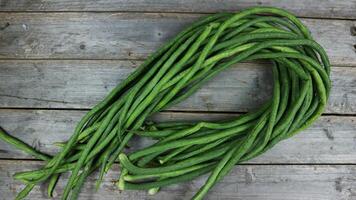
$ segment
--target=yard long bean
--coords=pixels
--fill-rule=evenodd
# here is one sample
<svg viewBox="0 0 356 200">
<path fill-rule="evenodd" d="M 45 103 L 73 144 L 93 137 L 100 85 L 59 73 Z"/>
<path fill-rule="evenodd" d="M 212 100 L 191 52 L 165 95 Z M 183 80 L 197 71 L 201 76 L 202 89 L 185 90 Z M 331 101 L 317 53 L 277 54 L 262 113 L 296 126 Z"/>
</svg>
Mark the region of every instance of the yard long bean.
<svg viewBox="0 0 356 200">
<path fill-rule="evenodd" d="M 209 174 L 209 178 L 192 199 L 197 200 L 203 199 L 210 189 L 239 163 L 249 160 L 267 151 L 280 141 L 289 138 L 309 126 L 322 114 L 328 99 L 331 85 L 329 60 L 324 50 L 312 37 L 306 26 L 292 14 L 282 9 L 269 7 L 252 7 L 236 13 L 221 13 L 202 18 L 190 26 L 164 45 L 151 56 L 134 72 L 125 80 L 112 90 L 108 96 L 84 116 L 77 126 L 71 138 L 66 142 L 60 143 L 61 151 L 53 157 L 35 150 L 28 145 L 0 130 L 0 138 L 37 158 L 46 161 L 43 169 L 18 173 L 14 176 L 28 185 L 19 194 L 18 199 L 24 198 L 37 183 L 50 180 L 48 192 L 50 196 L 61 174 L 69 171 L 71 174 L 63 192 L 62 199 L 77 199 L 83 181 L 96 169 L 100 167 L 100 171 L 97 186 L 115 161 L 120 161 L 122 173 L 117 183 L 120 190 L 149 190 L 152 194 L 158 191 L 159 187 L 190 180 L 204 174 Z M 184 100 L 197 90 L 206 82 L 222 71 L 237 63 L 255 60 L 268 60 L 272 63 L 273 85 L 272 98 L 257 109 L 230 120 L 211 122 L 151 122 L 147 120 L 150 115 Z M 155 139 L 155 143 L 127 154 L 123 151 L 133 135 Z"/>
</svg>

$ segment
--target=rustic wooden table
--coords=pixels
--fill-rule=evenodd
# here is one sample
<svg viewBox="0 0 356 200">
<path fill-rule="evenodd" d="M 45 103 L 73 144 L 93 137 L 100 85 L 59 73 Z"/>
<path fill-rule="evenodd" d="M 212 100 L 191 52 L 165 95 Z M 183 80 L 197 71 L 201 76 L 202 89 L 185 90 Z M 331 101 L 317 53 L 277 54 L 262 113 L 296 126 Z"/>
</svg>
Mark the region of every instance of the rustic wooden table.
<svg viewBox="0 0 356 200">
<path fill-rule="evenodd" d="M 270 5 L 285 8 L 299 16 L 310 29 L 314 37 L 326 50 L 332 62 L 332 78 L 333 86 L 328 106 L 324 114 L 312 127 L 289 140 L 283 141 L 265 155 L 237 167 L 209 193 L 207 199 L 276 200 L 349 200 L 356 199 L 356 0 L 325 1 L 309 0 L 292 1 L 252 0 L 232 0 L 226 1 L 204 0 L 199 1 L 187 0 L 103 0 L 99 1 L 89 0 L 0 0 L 0 124 L 4 129 L 42 151 L 53 153 L 58 150 L 52 143 L 56 141 L 65 141 L 71 134 L 76 123 L 84 113 L 104 97 L 116 84 L 122 80 L 140 64 L 145 57 L 191 22 L 208 13 L 227 11 L 237 11 L 248 6 L 259 5 Z M 269 68 L 267 64 L 244 63 L 223 72 L 186 101 L 155 116 L 154 120 L 201 119 L 205 120 L 228 118 L 257 106 L 270 97 L 271 84 Z M 113 185 L 119 174 L 118 165 L 106 177 L 100 191 L 94 192 L 94 175 L 83 189 L 80 198 L 85 199 L 189 199 L 203 182 L 204 177 L 188 183 L 167 187 L 154 196 L 149 196 L 146 192 L 120 191 Z M 14 181 L 11 176 L 14 172 L 38 168 L 42 163 L 0 141 L 0 200 L 12 199 L 23 186 L 20 182 Z M 44 186 L 35 188 L 27 199 L 46 199 Z M 55 192 L 60 194 L 64 183 L 60 182 Z"/>
</svg>

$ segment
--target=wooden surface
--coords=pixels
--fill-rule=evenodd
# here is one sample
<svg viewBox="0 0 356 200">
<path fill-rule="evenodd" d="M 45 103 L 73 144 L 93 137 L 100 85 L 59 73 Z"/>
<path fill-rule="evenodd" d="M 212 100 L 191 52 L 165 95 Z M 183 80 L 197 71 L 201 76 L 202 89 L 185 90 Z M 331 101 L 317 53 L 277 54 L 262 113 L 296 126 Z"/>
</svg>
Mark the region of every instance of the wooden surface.
<svg viewBox="0 0 356 200">
<path fill-rule="evenodd" d="M 356 117 L 350 116 L 323 116 L 311 127 L 291 139 L 282 142 L 265 154 L 248 162 L 250 163 L 269 164 L 278 163 L 296 163 L 300 164 L 317 163 L 356 163 L 356 137 L 355 133 L 356 125 Z M 0 120 L 3 124 L 3 128 L 42 151 L 53 153 L 57 150 L 53 142 L 64 141 L 70 136 L 77 122 L 85 112 L 72 110 L 67 111 L 51 110 L 18 110 L 4 109 L 0 111 Z M 157 121 L 196 120 L 200 119 L 209 121 L 213 120 L 226 119 L 236 116 L 236 114 L 226 114 L 212 113 L 208 114 L 196 113 L 163 112 L 154 116 L 152 120 Z M 0 141 L 0 157 L 4 158 L 13 159 L 18 158 L 25 159 L 32 158 L 25 154 Z M 143 147 L 148 141 L 141 140 L 134 140 L 133 145 Z"/>
<path fill-rule="evenodd" d="M 195 20 L 206 15 L 200 14 L 166 13 L 150 13 L 94 12 L 87 13 L 67 12 L 49 12 L 14 13 L 0 13 L 0 25 L 3 27 L 1 31 L 0 54 L 0 58 L 13 59 L 110 59 L 143 59 L 166 41 Z M 351 35 L 350 28 L 356 25 L 355 20 L 301 19 L 310 29 L 314 38 L 325 48 L 333 65 L 353 66 L 356 65 L 355 49 L 353 45 L 356 43 L 356 37 Z"/>
<path fill-rule="evenodd" d="M 212 200 L 220 199 L 233 200 L 284 200 L 288 199 L 299 200 L 351 200 L 355 199 L 356 192 L 356 165 L 252 165 L 238 166 L 212 189 L 205 199 Z M 120 192 L 114 184 L 119 174 L 118 166 L 114 166 L 114 170 L 111 171 L 106 175 L 101 187 L 96 193 L 95 190 L 95 182 L 97 174 L 93 174 L 88 180 L 82 190 L 80 199 L 88 199 L 92 200 L 103 199 L 133 200 L 146 199 L 155 199 L 159 200 L 174 199 L 189 199 L 205 181 L 207 177 L 202 177 L 190 182 L 163 188 L 160 192 L 153 196 L 148 195 L 145 191 L 126 191 Z M 11 178 L 10 174 L 23 170 L 36 169 L 41 166 L 41 162 L 31 161 L 12 161 L 0 161 L 0 185 L 1 200 L 13 199 L 15 195 L 23 186 Z M 44 185 L 40 187 L 36 187 L 27 199 L 32 200 L 45 199 L 44 191 L 47 191 Z M 61 194 L 64 184 L 61 180 L 55 190 L 55 194 Z M 60 199 L 58 196 L 54 199 Z"/>
<path fill-rule="evenodd" d="M 330 57 L 333 66 L 331 72 L 333 86 L 329 102 L 325 113 L 313 126 L 296 136 L 277 145 L 266 154 L 237 167 L 209 193 L 207 199 L 272 200 L 356 200 L 356 27 L 356 0 L 325 1 L 307 0 L 295 1 L 283 0 L 279 1 L 263 0 L 217 0 L 174 0 L 170 1 L 156 0 L 34 0 L 0 0 L 0 126 L 40 150 L 53 154 L 58 150 L 52 143 L 66 140 L 72 133 L 75 125 L 84 113 L 103 98 L 116 84 L 124 79 L 151 53 L 155 51 L 158 47 L 196 19 L 210 13 L 226 11 L 236 11 L 254 5 L 276 6 L 288 9 L 300 17 L 310 29 L 314 37 L 326 50 Z M 214 120 L 231 118 L 256 107 L 270 97 L 271 89 L 271 75 L 268 63 L 241 63 L 219 74 L 186 101 L 150 118 L 155 121 L 180 120 Z M 105 178 L 104 184 L 97 193 L 94 188 L 95 175 L 90 178 L 81 195 L 81 199 L 126 199 L 130 200 L 151 199 L 189 199 L 203 182 L 206 176 L 191 182 L 167 187 L 154 196 L 150 196 L 145 192 L 127 191 L 121 192 L 113 185 L 119 174 L 119 169 L 117 165 Z M 0 200 L 12 199 L 23 186 L 20 182 L 15 181 L 10 177 L 15 172 L 24 170 L 37 169 L 42 163 L 0 141 Z M 44 186 L 34 188 L 28 199 L 46 199 Z M 150 141 L 135 139 L 133 143 L 134 148 L 146 146 Z M 55 192 L 60 195 L 64 182 L 60 182 Z"/>
<path fill-rule="evenodd" d="M 137 61 L 71 61 L 64 60 L 58 61 L 28 61 L 9 61 L 0 61 L 0 67 L 2 71 L 0 74 L 0 107 L 5 108 L 11 107 L 32 108 L 75 108 L 88 109 L 97 103 L 119 82 L 126 78 L 141 62 Z M 168 110 L 243 112 L 255 108 L 270 97 L 272 88 L 270 67 L 267 63 L 263 64 L 251 63 L 241 63 L 223 72 L 206 84 L 192 96 L 180 104 L 170 108 Z M 333 85 L 326 113 L 333 114 L 356 114 L 356 68 L 350 67 L 333 67 L 331 74 Z"/>
<path fill-rule="evenodd" d="M 356 1 L 354 0 L 321 1 L 311 0 L 301 0 L 297 1 L 285 0 L 281 0 L 277 1 L 273 0 L 168 0 L 170 1 L 164 0 L 54 0 L 50 1 L 46 0 L 0 0 L 0 11 L 73 11 L 77 12 L 94 11 L 98 11 L 145 12 L 166 12 L 211 13 L 225 11 L 233 12 L 245 8 L 258 5 L 279 7 L 287 9 L 301 17 L 330 18 L 337 18 L 356 19 L 356 15 L 355 11 L 356 7 Z"/>
</svg>

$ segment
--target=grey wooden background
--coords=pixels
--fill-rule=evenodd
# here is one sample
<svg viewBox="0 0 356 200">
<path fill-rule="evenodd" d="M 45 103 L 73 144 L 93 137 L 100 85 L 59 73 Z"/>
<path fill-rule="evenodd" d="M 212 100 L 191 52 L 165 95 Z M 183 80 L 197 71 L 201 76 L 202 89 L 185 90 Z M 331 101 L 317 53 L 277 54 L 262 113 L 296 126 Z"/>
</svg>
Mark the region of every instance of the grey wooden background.
<svg viewBox="0 0 356 200">
<path fill-rule="evenodd" d="M 207 199 L 276 200 L 356 200 L 356 0 L 325 1 L 311 0 L 290 1 L 286 0 L 275 1 L 269 0 L 169 0 L 15 0 L 0 0 L 0 126 L 42 151 L 54 153 L 58 150 L 52 143 L 56 141 L 65 141 L 71 134 L 76 123 L 84 113 L 99 101 L 119 82 L 131 72 L 151 53 L 159 46 L 197 18 L 206 14 L 223 11 L 237 11 L 243 8 L 256 5 L 276 6 L 288 9 L 300 17 L 310 29 L 314 37 L 326 50 L 332 62 L 332 78 L 333 86 L 329 103 L 324 115 L 312 127 L 289 140 L 282 142 L 264 155 L 237 167 L 209 193 Z M 257 106 L 270 97 L 271 87 L 269 67 L 262 63 L 242 63 L 222 73 L 186 101 L 154 116 L 154 120 L 194 120 L 199 119 L 212 120 L 232 117 Z M 155 196 L 150 196 L 144 192 L 125 191 L 121 192 L 113 185 L 119 174 L 118 165 L 106 176 L 102 187 L 98 192 L 94 191 L 94 176 L 85 184 L 80 199 L 189 199 L 204 181 L 205 177 L 186 183 L 165 188 Z M 38 168 L 42 163 L 0 142 L 0 200 L 12 199 L 23 186 L 20 182 L 15 181 L 10 177 L 14 172 Z M 46 199 L 45 186 L 34 188 L 28 199 Z M 55 193 L 61 193 L 64 183 L 60 182 Z M 138 146 L 143 145 L 144 141 L 136 141 Z"/>
</svg>

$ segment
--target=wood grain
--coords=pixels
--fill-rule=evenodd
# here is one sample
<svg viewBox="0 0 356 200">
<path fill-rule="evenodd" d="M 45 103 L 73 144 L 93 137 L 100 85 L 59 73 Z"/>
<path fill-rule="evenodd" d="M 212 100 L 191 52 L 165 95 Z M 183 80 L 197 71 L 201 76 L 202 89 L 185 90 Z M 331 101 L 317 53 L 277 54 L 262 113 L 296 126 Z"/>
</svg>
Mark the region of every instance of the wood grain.
<svg viewBox="0 0 356 200">
<path fill-rule="evenodd" d="M 143 59 L 153 52 L 163 43 L 174 36 L 185 27 L 203 15 L 198 14 L 152 13 L 73 13 L 0 13 L 0 58 L 5 59 L 28 59 L 33 58 L 40 59 L 42 58 L 49 59 Z M 326 50 L 332 63 L 338 65 L 356 65 L 356 55 L 354 47 L 356 43 L 356 37 L 352 36 L 350 32 L 351 27 L 356 25 L 356 21 L 342 20 L 308 19 L 301 20 L 309 27 L 314 37 Z"/>
<path fill-rule="evenodd" d="M 275 146 L 272 150 L 261 156 L 248 163 L 356 163 L 356 139 L 355 135 L 356 125 L 356 117 L 328 116 L 323 116 L 311 127 L 292 138 L 284 141 Z M 2 109 L 0 112 L 0 121 L 3 128 L 13 135 L 20 138 L 37 149 L 52 154 L 59 149 L 52 143 L 66 141 L 72 134 L 76 124 L 84 113 L 84 111 L 62 111 L 40 110 L 20 110 Z M 202 120 L 207 121 L 231 118 L 237 115 L 229 114 L 210 114 L 165 112 L 153 116 L 153 121 L 191 121 Z M 30 158 L 29 156 L 0 141 L 0 158 Z M 152 141 L 136 138 L 132 142 L 134 150 L 148 145 Z"/>
<path fill-rule="evenodd" d="M 232 171 L 209 192 L 205 199 L 213 200 L 224 199 L 253 200 L 352 200 L 356 198 L 356 187 L 354 183 L 356 179 L 356 165 L 344 165 L 333 166 L 327 165 L 310 165 L 304 166 L 297 165 L 293 166 L 277 165 L 245 165 L 235 167 Z M 89 177 L 81 192 L 80 199 L 104 199 L 102 200 L 117 199 L 121 200 L 132 199 L 138 200 L 145 199 L 163 199 L 167 200 L 182 199 L 190 199 L 206 179 L 206 175 L 190 182 L 173 185 L 163 188 L 160 192 L 153 196 L 149 196 L 145 191 L 119 191 L 115 185 L 117 179 L 119 174 L 118 166 L 114 166 L 114 169 L 106 175 L 99 191 L 95 192 L 95 187 L 96 173 Z M 24 187 L 21 183 L 13 180 L 11 176 L 14 172 L 26 170 L 36 169 L 41 166 L 41 162 L 5 161 L 0 161 L 0 200 L 13 199 L 19 190 Z M 46 199 L 46 186 L 36 186 L 26 199 L 33 200 L 39 200 Z M 55 190 L 56 197 L 53 199 L 59 199 L 65 182 L 60 180 Z M 62 176 L 65 180 L 68 176 Z"/>
<path fill-rule="evenodd" d="M 76 124 L 86 111 L 98 102 L 118 83 L 127 77 L 144 59 L 161 45 L 194 21 L 208 13 L 237 11 L 254 5 L 275 6 L 287 9 L 303 19 L 302 20 L 310 29 L 315 39 L 326 49 L 333 65 L 331 77 L 333 86 L 329 102 L 325 113 L 332 114 L 323 116 L 308 129 L 288 140 L 282 141 L 264 155 L 238 166 L 211 190 L 206 199 L 213 200 L 223 199 L 256 200 L 356 200 L 356 194 L 356 115 L 356 37 L 351 30 L 356 24 L 356 0 L 321 1 L 311 0 L 290 1 L 286 0 L 275 1 L 269 0 L 201 0 L 197 1 L 189 0 L 59 0 L 0 0 L 0 126 L 12 134 L 39 150 L 52 154 L 56 153 L 59 149 L 52 143 L 67 140 L 71 135 Z M 271 74 L 267 64 L 259 63 L 242 63 L 218 75 L 195 94 L 182 103 L 151 117 L 152 121 L 188 121 L 201 120 L 208 121 L 232 118 L 236 116 L 235 112 L 245 112 L 258 106 L 271 95 Z M 107 174 L 100 190 L 95 192 L 96 173 L 90 177 L 83 188 L 80 199 L 163 199 L 167 200 L 180 199 L 190 199 L 206 179 L 206 176 L 189 182 L 164 188 L 156 196 L 149 196 L 146 192 L 128 191 L 119 191 L 114 184 L 119 174 L 119 168 L 116 164 L 111 171 Z M 13 199 L 24 185 L 12 179 L 12 175 L 18 171 L 38 169 L 43 162 L 27 160 L 33 158 L 0 141 L 0 200 Z M 27 199 L 34 200 L 48 199 L 45 194 L 46 189 L 44 184 L 32 192 Z M 131 141 L 133 149 L 141 148 L 151 143 L 148 139 L 136 138 Z M 56 199 L 60 198 L 65 182 L 61 179 L 55 191 Z"/>
<path fill-rule="evenodd" d="M 326 1 L 306 0 L 295 1 L 283 0 L 279 1 L 267 0 L 226 0 L 228 1 L 204 0 L 197 1 L 191 0 L 172 0 L 168 1 L 162 0 L 87 0 L 54 0 L 50 1 L 44 0 L 19 0 L 15 1 L 11 0 L 0 0 L 0 11 L 84 11 L 119 11 L 142 12 L 193 12 L 204 13 L 228 11 L 235 11 L 252 6 L 274 6 L 287 9 L 295 14 L 295 15 L 304 17 L 345 18 L 355 19 L 356 15 L 355 11 L 356 7 L 356 0 L 351 0 Z"/>
<path fill-rule="evenodd" d="M 90 108 L 100 101 L 117 84 L 127 77 L 141 62 L 133 61 L 40 61 L 31 60 L 33 61 L 0 61 L 0 107 L 45 108 Z M 241 63 L 223 72 L 207 83 L 193 95 L 181 103 L 168 109 L 173 110 L 198 111 L 214 111 L 243 112 L 255 108 L 270 97 L 272 87 L 270 70 L 268 64 L 256 63 Z M 333 87 L 331 93 L 326 113 L 352 114 L 356 114 L 356 68 L 340 67 L 333 67 L 331 75 Z"/>
</svg>

